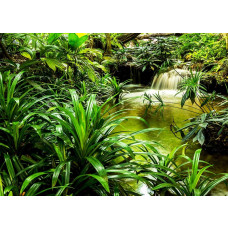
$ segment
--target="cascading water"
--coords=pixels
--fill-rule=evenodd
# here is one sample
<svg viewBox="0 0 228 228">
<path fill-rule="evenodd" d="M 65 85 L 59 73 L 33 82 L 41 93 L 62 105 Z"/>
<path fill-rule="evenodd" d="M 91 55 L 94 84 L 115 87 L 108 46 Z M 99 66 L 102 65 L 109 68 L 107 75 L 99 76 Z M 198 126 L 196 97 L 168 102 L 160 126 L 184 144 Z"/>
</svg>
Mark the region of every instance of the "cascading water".
<svg viewBox="0 0 228 228">
<path fill-rule="evenodd" d="M 170 125 L 175 121 L 176 125 L 180 127 L 183 126 L 187 119 L 195 118 L 198 113 L 196 110 L 196 106 L 192 105 L 191 101 L 186 101 L 186 105 L 182 110 L 181 107 L 182 92 L 177 94 L 177 88 L 182 79 L 190 75 L 189 70 L 177 69 L 159 75 L 155 77 L 152 84 L 152 88 L 149 88 L 137 85 L 130 85 L 126 86 L 127 93 L 125 93 L 123 106 L 118 106 L 112 111 L 117 111 L 125 109 L 124 116 L 138 116 L 144 118 L 147 122 L 149 127 L 156 129 L 161 129 L 161 132 L 155 131 L 137 135 L 136 138 L 143 141 L 159 142 L 163 147 L 157 147 L 160 153 L 166 155 L 182 144 L 182 141 L 176 137 L 174 135 L 170 129 Z M 120 127 L 115 129 L 117 133 L 121 131 L 139 131 L 145 128 L 145 123 L 142 121 L 128 118 L 128 121 L 123 122 Z M 135 187 L 141 195 L 149 195 L 149 191 L 146 185 L 137 185 L 135 182 Z M 164 104 L 164 109 L 161 114 L 158 110 L 160 102 L 156 103 L 156 99 L 153 95 L 159 93 Z M 191 144 L 185 152 L 192 157 L 195 150 L 201 147 L 197 144 Z M 220 169 L 220 167 L 228 173 L 227 162 L 227 157 L 224 161 L 218 165 L 216 169 Z M 154 103 L 152 103 L 151 107 L 147 109 L 148 102 L 145 99 L 145 93 L 151 96 Z M 222 190 L 220 194 L 224 194 L 228 195 L 227 190 Z M 210 155 L 206 160 L 214 159 L 214 157 Z M 202 154 L 201 156 L 206 156 Z"/>
<path fill-rule="evenodd" d="M 190 74 L 191 73 L 187 70 L 179 69 L 175 69 L 168 72 L 163 73 L 155 76 L 153 81 L 152 84 L 151 88 L 157 90 L 177 90 L 178 85 L 182 80 L 182 79 Z"/>
</svg>

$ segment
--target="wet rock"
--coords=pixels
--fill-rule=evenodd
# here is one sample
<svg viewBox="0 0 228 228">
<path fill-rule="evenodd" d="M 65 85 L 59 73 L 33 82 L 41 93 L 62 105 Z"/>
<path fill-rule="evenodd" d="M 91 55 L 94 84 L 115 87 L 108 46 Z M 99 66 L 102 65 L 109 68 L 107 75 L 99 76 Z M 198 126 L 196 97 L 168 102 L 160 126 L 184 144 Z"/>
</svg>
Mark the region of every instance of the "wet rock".
<svg viewBox="0 0 228 228">
<path fill-rule="evenodd" d="M 216 125 L 212 125 L 208 127 L 205 132 L 205 142 L 203 146 L 203 150 L 209 153 L 220 153 L 222 154 L 227 153 L 228 155 L 228 126 L 225 126 L 223 130 L 220 134 L 218 134 L 221 128 L 221 127 Z"/>
</svg>

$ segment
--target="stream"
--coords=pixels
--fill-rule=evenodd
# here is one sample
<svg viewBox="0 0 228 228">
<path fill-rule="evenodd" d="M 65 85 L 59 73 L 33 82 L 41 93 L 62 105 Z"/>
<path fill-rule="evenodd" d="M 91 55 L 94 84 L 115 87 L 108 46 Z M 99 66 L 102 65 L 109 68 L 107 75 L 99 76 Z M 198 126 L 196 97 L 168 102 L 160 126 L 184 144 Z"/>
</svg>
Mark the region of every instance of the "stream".
<svg viewBox="0 0 228 228">
<path fill-rule="evenodd" d="M 162 146 L 156 148 L 163 154 L 169 154 L 174 148 L 183 144 L 181 140 L 176 137 L 170 130 L 170 126 L 174 120 L 178 127 L 182 127 L 188 119 L 196 116 L 199 112 L 194 105 L 193 106 L 189 100 L 182 110 L 180 104 L 182 95 L 177 93 L 177 86 L 180 80 L 179 74 L 172 72 L 170 74 L 164 73 L 164 78 L 161 77 L 155 78 L 152 84 L 152 88 L 139 86 L 140 85 L 129 85 L 125 88 L 128 92 L 124 94 L 123 103 L 118 109 L 127 109 L 123 116 L 138 116 L 144 118 L 147 122 L 150 128 L 159 128 L 162 130 L 154 131 L 142 134 L 136 136 L 137 139 L 151 141 L 155 141 L 161 144 Z M 216 173 L 228 172 L 228 167 L 227 165 L 228 159 L 227 155 L 206 154 L 202 152 L 201 155 L 201 159 L 211 163 L 213 166 L 211 170 Z M 148 109 L 147 113 L 145 116 L 146 106 L 149 101 L 144 101 L 143 97 L 144 93 L 152 95 L 153 94 L 159 93 L 165 105 L 162 115 L 160 112 L 155 114 L 156 106 Z M 141 130 L 147 127 L 141 120 L 129 119 L 128 121 L 124 121 L 115 131 L 129 131 L 131 132 Z M 227 189 L 224 183 L 222 183 L 212 190 L 211 195 L 228 195 Z M 192 158 L 195 150 L 200 148 L 200 145 L 196 143 L 190 143 L 185 153 Z M 143 185 L 139 187 L 139 192 L 144 195 L 149 195 L 145 186 Z"/>
</svg>

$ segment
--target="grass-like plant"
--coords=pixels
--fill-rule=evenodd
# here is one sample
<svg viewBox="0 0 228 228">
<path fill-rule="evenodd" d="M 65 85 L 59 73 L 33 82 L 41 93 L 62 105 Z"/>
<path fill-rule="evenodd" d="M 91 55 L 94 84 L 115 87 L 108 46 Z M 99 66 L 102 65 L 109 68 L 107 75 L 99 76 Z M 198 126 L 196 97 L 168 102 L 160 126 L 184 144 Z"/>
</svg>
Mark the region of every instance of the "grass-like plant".
<svg viewBox="0 0 228 228">
<path fill-rule="evenodd" d="M 112 90 L 111 93 L 114 97 L 114 99 L 115 103 L 119 103 L 122 97 L 124 91 L 124 87 L 130 80 L 125 81 L 120 83 L 115 77 L 111 77 L 107 78 L 107 79 Z"/>
<path fill-rule="evenodd" d="M 157 172 L 152 172 L 151 174 L 153 178 L 158 179 L 160 183 L 151 189 L 154 191 L 163 190 L 163 194 L 171 193 L 172 195 L 183 196 L 204 196 L 209 194 L 212 189 L 222 182 L 228 179 L 228 174 L 215 174 L 207 170 L 212 166 L 206 162 L 200 161 L 200 157 L 201 149 L 197 149 L 195 153 L 193 159 L 185 155 L 181 155 L 177 158 L 183 158 L 187 160 L 187 162 L 182 162 L 179 166 L 176 160 L 171 159 L 175 166 L 171 167 L 167 166 L 167 163 L 159 164 L 157 167 Z M 206 163 L 206 166 L 200 168 L 200 163 Z"/>
<path fill-rule="evenodd" d="M 128 179 L 136 180 L 144 182 L 145 180 L 137 174 L 137 170 L 141 165 L 134 161 L 136 151 L 140 150 L 140 146 L 154 149 L 153 142 L 142 142 L 135 139 L 135 135 L 145 133 L 152 130 L 148 128 L 140 131 L 131 133 L 117 132 L 113 133 L 114 129 L 129 118 L 133 118 L 145 121 L 138 117 L 127 117 L 119 118 L 120 112 L 115 112 L 109 115 L 110 107 L 98 106 L 95 100 L 95 95 L 90 96 L 84 108 L 80 99 L 75 90 L 70 90 L 72 104 L 59 105 L 50 113 L 45 114 L 51 121 L 50 133 L 45 133 L 41 136 L 43 143 L 41 147 L 48 155 L 52 161 L 52 163 L 47 159 L 46 163 L 43 167 L 50 167 L 44 172 L 38 172 L 28 177 L 22 186 L 21 194 L 27 195 L 26 190 L 32 185 L 26 183 L 33 182 L 35 178 L 44 178 L 45 180 L 39 192 L 35 192 L 38 194 L 62 195 L 121 195 L 136 194 L 125 189 L 121 186 L 125 183 L 123 180 Z"/>
</svg>

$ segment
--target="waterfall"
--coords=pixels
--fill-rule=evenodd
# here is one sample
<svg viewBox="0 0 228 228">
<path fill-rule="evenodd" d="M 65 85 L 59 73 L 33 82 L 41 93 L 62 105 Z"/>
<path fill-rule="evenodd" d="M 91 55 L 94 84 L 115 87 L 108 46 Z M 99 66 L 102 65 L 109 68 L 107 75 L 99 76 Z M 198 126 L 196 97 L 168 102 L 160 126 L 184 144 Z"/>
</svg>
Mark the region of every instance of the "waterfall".
<svg viewBox="0 0 228 228">
<path fill-rule="evenodd" d="M 153 80 L 151 88 L 157 90 L 177 90 L 178 84 L 182 81 L 183 77 L 190 75 L 190 72 L 187 70 L 180 69 L 176 69 L 168 72 L 163 73 L 159 75 L 156 75 Z"/>
</svg>

